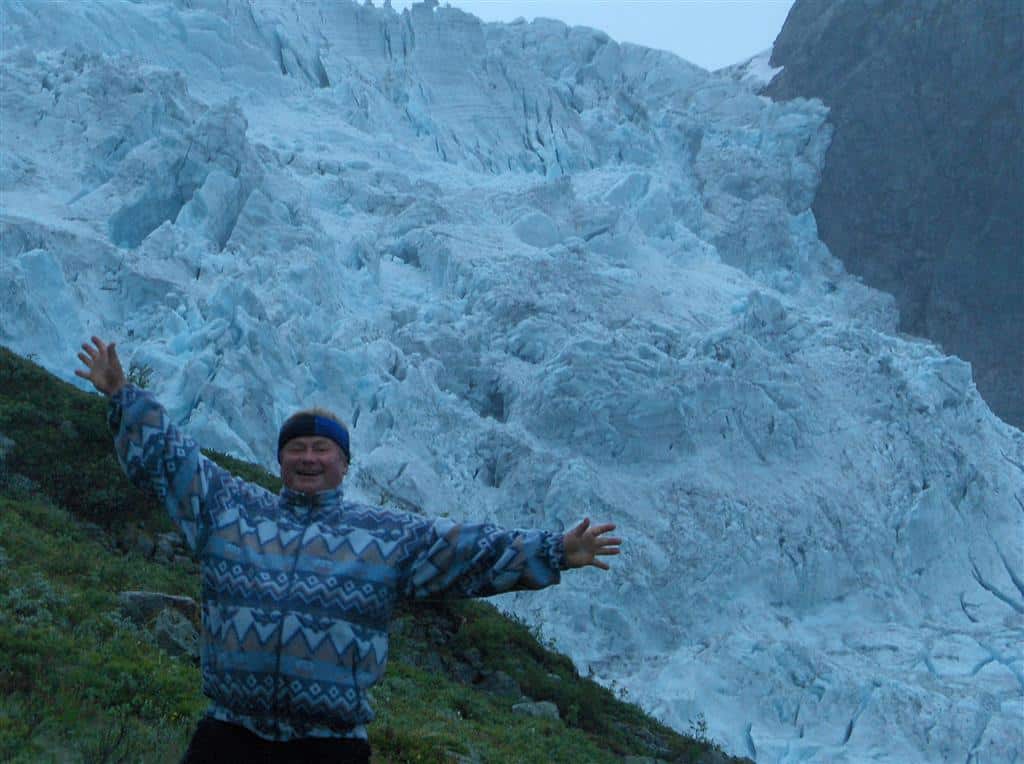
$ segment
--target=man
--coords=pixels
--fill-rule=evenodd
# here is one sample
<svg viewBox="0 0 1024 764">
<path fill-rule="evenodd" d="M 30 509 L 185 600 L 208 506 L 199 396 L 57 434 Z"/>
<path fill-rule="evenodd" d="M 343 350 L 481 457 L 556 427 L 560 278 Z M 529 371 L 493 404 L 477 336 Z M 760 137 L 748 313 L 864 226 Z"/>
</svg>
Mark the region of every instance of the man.
<svg viewBox="0 0 1024 764">
<path fill-rule="evenodd" d="M 203 630 L 201 652 L 203 692 L 213 701 L 191 742 L 183 761 L 368 762 L 370 754 L 365 725 L 373 719 L 366 692 L 382 677 L 388 653 L 387 626 L 396 602 L 402 598 L 486 596 L 516 589 L 539 589 L 559 582 L 561 569 L 594 566 L 605 571 L 610 566 L 599 557 L 619 554 L 621 539 L 607 536 L 615 526 L 584 521 L 563 537 L 536 530 L 507 530 L 484 524 L 462 524 L 344 502 L 341 489 L 351 454 L 348 429 L 328 412 L 313 410 L 293 415 L 282 426 L 277 445 L 283 488 L 278 496 L 232 475 L 201 455 L 198 445 L 169 422 L 167 414 L 151 394 L 127 383 L 114 345 L 93 337 L 78 356 L 86 368 L 74 371 L 110 398 L 109 419 L 119 460 L 130 480 L 160 497 L 201 563 Z"/>
</svg>

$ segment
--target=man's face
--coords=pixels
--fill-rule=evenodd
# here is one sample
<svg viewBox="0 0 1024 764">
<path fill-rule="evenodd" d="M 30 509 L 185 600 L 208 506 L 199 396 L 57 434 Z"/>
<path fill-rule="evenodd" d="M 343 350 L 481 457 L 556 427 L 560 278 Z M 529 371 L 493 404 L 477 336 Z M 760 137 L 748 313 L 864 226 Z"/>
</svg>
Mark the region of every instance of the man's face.
<svg viewBox="0 0 1024 764">
<path fill-rule="evenodd" d="M 281 450 L 281 477 L 285 486 L 295 491 L 310 494 L 335 488 L 340 485 L 347 471 L 347 461 L 339 446 L 329 438 L 318 436 L 301 436 L 289 440 Z"/>
</svg>

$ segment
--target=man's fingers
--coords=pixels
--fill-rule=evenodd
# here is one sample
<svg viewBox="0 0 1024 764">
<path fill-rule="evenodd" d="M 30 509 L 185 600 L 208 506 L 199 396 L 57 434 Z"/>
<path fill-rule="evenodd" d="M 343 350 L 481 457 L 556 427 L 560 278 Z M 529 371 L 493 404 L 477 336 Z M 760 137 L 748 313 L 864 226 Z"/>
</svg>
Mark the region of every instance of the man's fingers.
<svg viewBox="0 0 1024 764">
<path fill-rule="evenodd" d="M 85 354 L 92 358 L 96 356 L 97 352 L 92 346 L 87 343 L 82 343 L 81 346 Z M 79 354 L 79 357 L 82 357 L 82 354 Z"/>
<path fill-rule="evenodd" d="M 85 366 L 91 368 L 93 361 L 92 357 L 88 356 L 84 353 L 78 353 L 78 357 L 82 362 Z"/>
<path fill-rule="evenodd" d="M 86 371 L 75 369 L 74 374 L 85 379 L 90 379 L 90 374 Z"/>
<path fill-rule="evenodd" d="M 610 570 L 610 566 L 602 561 L 598 560 L 594 560 L 592 563 L 593 566 L 603 570 Z"/>
</svg>

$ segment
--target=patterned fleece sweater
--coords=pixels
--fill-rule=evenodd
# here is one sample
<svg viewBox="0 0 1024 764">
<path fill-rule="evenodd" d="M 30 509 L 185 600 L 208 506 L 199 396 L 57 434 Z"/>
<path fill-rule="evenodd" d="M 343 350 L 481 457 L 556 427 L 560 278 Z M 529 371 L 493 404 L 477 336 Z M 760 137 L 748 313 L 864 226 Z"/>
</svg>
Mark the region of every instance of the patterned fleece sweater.
<svg viewBox="0 0 1024 764">
<path fill-rule="evenodd" d="M 202 682 L 214 718 L 241 725 L 267 739 L 286 740 L 298 737 L 366 737 L 365 724 L 374 719 L 366 691 L 382 677 L 388 655 L 387 625 L 399 598 L 486 596 L 516 589 L 537 589 L 558 583 L 565 561 L 561 536 L 534 530 L 506 530 L 486 524 L 462 524 L 344 502 L 340 488 L 308 496 L 285 488 L 278 495 L 233 476 L 202 455 L 198 446 L 168 421 L 167 413 L 150 394 L 129 384 L 110 399 L 109 419 L 119 459 L 127 475 L 137 485 L 158 496 L 200 560 L 202 583 Z"/>
</svg>

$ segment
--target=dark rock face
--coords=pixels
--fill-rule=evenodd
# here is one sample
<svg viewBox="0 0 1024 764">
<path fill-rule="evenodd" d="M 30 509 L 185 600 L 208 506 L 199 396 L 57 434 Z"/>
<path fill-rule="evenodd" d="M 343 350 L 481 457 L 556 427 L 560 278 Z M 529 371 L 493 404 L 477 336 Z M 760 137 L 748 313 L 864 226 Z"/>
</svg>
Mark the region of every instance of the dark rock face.
<svg viewBox="0 0 1024 764">
<path fill-rule="evenodd" d="M 1024 86 L 1024 2 L 1013 0 L 796 0 L 773 49 L 772 65 L 785 67 L 764 92 L 774 98 L 817 97 L 830 107 L 835 132 L 813 208 L 822 239 L 847 268 L 873 286 L 894 293 L 900 308 L 903 331 L 936 340 L 944 350 L 972 362 L 977 387 L 995 413 L 1016 427 L 1024 427 Z"/>
</svg>

